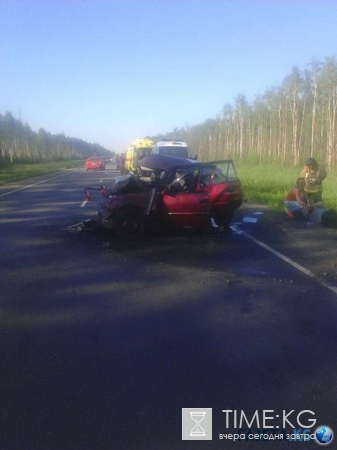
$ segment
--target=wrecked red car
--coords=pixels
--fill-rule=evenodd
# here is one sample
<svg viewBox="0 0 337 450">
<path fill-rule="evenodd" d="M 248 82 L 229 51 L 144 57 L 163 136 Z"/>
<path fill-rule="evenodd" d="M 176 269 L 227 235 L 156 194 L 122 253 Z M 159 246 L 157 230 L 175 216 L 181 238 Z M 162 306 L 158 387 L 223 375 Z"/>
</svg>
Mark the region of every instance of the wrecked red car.
<svg viewBox="0 0 337 450">
<path fill-rule="evenodd" d="M 212 218 L 218 226 L 228 226 L 233 217 L 234 211 L 241 206 L 243 198 L 241 186 L 232 160 L 226 160 L 211 162 L 204 162 L 161 155 L 151 155 L 140 161 L 142 172 L 151 175 L 145 178 L 139 178 L 130 173 L 116 178 L 113 187 L 109 190 L 104 186 L 100 187 L 104 198 L 98 209 L 98 220 L 103 226 L 115 231 L 117 235 L 130 238 L 140 237 L 150 230 L 152 226 L 182 228 L 186 227 L 201 230 L 206 229 Z"/>
</svg>

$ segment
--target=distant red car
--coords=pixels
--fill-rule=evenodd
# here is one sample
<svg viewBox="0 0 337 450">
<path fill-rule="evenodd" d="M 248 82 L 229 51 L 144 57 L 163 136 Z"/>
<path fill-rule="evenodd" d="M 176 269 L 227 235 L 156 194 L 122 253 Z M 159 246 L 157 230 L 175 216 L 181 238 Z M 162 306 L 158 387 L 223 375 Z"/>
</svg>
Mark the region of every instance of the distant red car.
<svg viewBox="0 0 337 450">
<path fill-rule="evenodd" d="M 140 169 L 152 172 L 151 181 L 145 181 L 131 174 L 117 177 L 114 185 L 110 191 L 104 186 L 100 188 L 104 198 L 98 209 L 98 221 L 104 226 L 113 230 L 120 236 L 134 238 L 142 236 L 154 223 L 176 228 L 182 228 L 186 227 L 201 230 L 206 228 L 212 219 L 220 226 L 228 226 L 233 218 L 234 211 L 241 206 L 243 199 L 242 189 L 232 160 L 225 160 L 206 163 L 192 160 L 161 155 L 151 155 L 140 161 Z"/>
<path fill-rule="evenodd" d="M 105 163 L 101 158 L 97 157 L 90 157 L 85 161 L 87 162 L 85 164 L 87 172 L 89 170 L 99 169 L 97 170 L 105 170 Z"/>
</svg>

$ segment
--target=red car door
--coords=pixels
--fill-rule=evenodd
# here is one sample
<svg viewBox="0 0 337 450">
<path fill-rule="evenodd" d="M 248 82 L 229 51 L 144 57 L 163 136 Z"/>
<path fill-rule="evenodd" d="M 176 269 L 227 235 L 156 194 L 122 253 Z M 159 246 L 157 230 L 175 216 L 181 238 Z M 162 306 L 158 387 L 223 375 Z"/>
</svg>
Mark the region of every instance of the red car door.
<svg viewBox="0 0 337 450">
<path fill-rule="evenodd" d="M 232 160 L 217 161 L 211 177 L 210 190 L 210 201 L 214 210 L 219 213 L 224 213 L 235 209 L 241 205 L 242 201 L 242 195 L 241 184 L 238 178 Z"/>
<path fill-rule="evenodd" d="M 163 194 L 163 203 L 169 218 L 170 224 L 177 227 L 189 227 L 201 229 L 206 226 L 210 218 L 210 204 L 208 192 L 203 192 L 197 191 L 197 187 L 199 174 L 199 170 L 192 170 L 182 177 L 175 180 Z"/>
</svg>

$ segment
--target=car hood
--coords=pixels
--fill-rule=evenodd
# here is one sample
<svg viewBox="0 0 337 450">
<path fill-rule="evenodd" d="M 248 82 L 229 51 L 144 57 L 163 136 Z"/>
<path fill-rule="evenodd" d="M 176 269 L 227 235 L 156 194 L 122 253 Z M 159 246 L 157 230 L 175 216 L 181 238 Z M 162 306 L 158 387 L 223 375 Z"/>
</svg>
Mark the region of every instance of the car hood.
<svg viewBox="0 0 337 450">
<path fill-rule="evenodd" d="M 142 170 L 165 171 L 175 167 L 189 167 L 196 163 L 196 161 L 191 159 L 179 158 L 170 156 L 153 154 L 139 161 L 139 164 Z"/>
<path fill-rule="evenodd" d="M 117 194 L 136 192 L 140 192 L 148 190 L 151 188 L 150 184 L 139 179 L 131 174 L 116 177 L 115 182 L 109 194 Z"/>
</svg>

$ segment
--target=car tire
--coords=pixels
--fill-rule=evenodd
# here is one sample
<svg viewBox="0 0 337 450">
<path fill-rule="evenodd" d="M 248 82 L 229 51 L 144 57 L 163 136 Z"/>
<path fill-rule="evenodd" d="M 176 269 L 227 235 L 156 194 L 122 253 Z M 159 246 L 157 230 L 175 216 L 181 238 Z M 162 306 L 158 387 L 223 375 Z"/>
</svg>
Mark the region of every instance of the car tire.
<svg viewBox="0 0 337 450">
<path fill-rule="evenodd" d="M 125 239 L 132 240 L 138 239 L 144 236 L 146 232 L 146 224 L 145 217 L 143 213 L 135 209 L 125 209 L 119 213 L 116 219 L 115 224 L 115 230 L 117 235 Z"/>
</svg>

